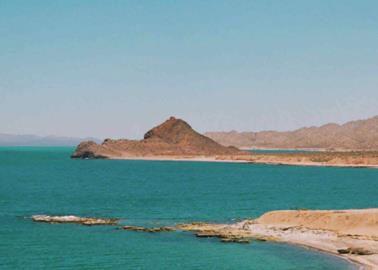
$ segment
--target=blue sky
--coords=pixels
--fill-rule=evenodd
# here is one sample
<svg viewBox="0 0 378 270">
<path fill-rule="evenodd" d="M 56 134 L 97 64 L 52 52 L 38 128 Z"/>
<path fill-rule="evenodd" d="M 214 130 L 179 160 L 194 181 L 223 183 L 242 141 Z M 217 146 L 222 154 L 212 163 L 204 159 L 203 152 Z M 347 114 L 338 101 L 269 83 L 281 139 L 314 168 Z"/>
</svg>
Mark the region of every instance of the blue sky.
<svg viewBox="0 0 378 270">
<path fill-rule="evenodd" d="M 172 115 L 183 118 L 199 131 L 224 130 L 256 131 L 268 129 L 287 130 L 305 126 L 364 118 L 378 114 L 378 1 L 323 0 L 311 1 L 294 0 L 234 1 L 98 1 L 94 0 L 36 1 L 0 0 L 0 133 L 29 133 L 42 135 L 53 134 L 57 135 L 138 138 L 149 128 Z"/>
</svg>

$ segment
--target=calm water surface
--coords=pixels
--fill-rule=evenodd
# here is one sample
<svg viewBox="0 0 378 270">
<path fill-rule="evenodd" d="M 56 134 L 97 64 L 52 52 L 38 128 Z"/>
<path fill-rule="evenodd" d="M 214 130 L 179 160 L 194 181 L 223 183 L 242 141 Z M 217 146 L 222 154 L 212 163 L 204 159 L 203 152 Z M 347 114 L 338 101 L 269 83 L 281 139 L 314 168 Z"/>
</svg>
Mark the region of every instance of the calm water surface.
<svg viewBox="0 0 378 270">
<path fill-rule="evenodd" d="M 72 160 L 68 158 L 73 148 L 0 148 L 0 215 L 2 223 L 0 227 L 0 269 L 239 269 L 270 269 L 354 269 L 354 267 L 337 258 L 300 248 L 279 244 L 255 242 L 245 245 L 219 243 L 216 239 L 197 239 L 189 233 L 181 232 L 154 234 L 147 234 L 117 230 L 113 227 L 88 227 L 68 224 L 52 225 L 31 222 L 30 216 L 36 214 L 95 216 L 100 217 L 119 217 L 123 224 L 151 226 L 172 225 L 182 222 L 201 221 L 230 222 L 249 217 L 256 217 L 269 210 L 306 208 L 317 209 L 332 209 L 378 207 L 377 195 L 378 185 L 378 169 L 364 169 L 277 166 L 225 163 L 95 160 Z"/>
</svg>

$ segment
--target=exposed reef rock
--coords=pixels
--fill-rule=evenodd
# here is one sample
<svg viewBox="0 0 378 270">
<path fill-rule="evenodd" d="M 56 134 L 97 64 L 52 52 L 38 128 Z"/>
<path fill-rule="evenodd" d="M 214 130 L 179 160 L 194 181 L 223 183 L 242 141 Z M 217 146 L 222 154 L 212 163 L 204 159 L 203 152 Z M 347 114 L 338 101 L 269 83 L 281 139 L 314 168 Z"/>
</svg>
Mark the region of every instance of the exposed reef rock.
<svg viewBox="0 0 378 270">
<path fill-rule="evenodd" d="M 210 237 L 218 238 L 225 243 L 249 243 L 253 240 L 262 241 L 278 241 L 277 238 L 261 234 L 257 234 L 234 225 L 222 224 L 203 223 L 199 222 L 193 222 L 195 223 L 184 224 L 180 224 L 176 225 L 177 230 L 188 231 L 193 232 L 196 237 L 201 238 L 212 238 Z"/>
<path fill-rule="evenodd" d="M 337 249 L 338 253 L 343 254 L 348 254 L 365 255 L 371 255 L 376 254 L 373 251 L 365 249 L 366 248 L 360 247 L 350 247 L 352 248 L 341 249 Z"/>
<path fill-rule="evenodd" d="M 118 223 L 118 219 L 104 219 L 100 218 L 84 217 L 80 217 L 71 215 L 67 216 L 57 216 L 39 215 L 35 215 L 31 217 L 33 221 L 38 222 L 53 223 L 51 224 L 58 223 L 73 223 L 90 226 L 95 225 L 115 225 Z"/>
<path fill-rule="evenodd" d="M 252 237 L 241 234 L 237 231 L 229 228 L 225 225 L 214 224 L 198 223 L 192 223 L 190 224 L 180 224 L 173 227 L 166 227 L 168 226 L 150 228 L 146 227 L 136 226 L 126 226 L 122 227 L 122 229 L 130 231 L 144 232 L 151 233 L 168 232 L 180 230 L 181 231 L 189 231 L 193 233 L 196 237 L 203 238 L 208 238 L 212 237 L 219 238 L 221 242 L 226 243 L 249 243 L 252 241 Z"/>
<path fill-rule="evenodd" d="M 221 238 L 221 242 L 226 243 L 242 243 L 246 244 L 251 242 L 251 239 L 245 238 L 231 237 L 227 237 L 229 238 Z"/>
<path fill-rule="evenodd" d="M 72 155 L 72 158 L 94 159 L 95 158 L 141 158 L 145 157 L 149 158 L 160 157 L 192 158 L 197 157 L 232 156 L 243 155 L 250 155 L 234 147 L 228 147 L 220 145 L 211 139 L 193 130 L 189 124 L 182 120 L 172 117 L 160 125 L 148 131 L 144 136 L 144 140 L 131 140 L 123 139 L 117 140 L 107 139 L 101 144 L 97 144 L 92 141 L 88 141 L 80 143 Z"/>
<path fill-rule="evenodd" d="M 149 228 L 137 226 L 126 226 L 122 227 L 124 230 L 133 231 L 146 232 L 153 233 L 162 232 L 166 232 L 175 231 L 176 229 L 175 227 L 171 227 L 165 226 L 163 227 Z"/>
</svg>

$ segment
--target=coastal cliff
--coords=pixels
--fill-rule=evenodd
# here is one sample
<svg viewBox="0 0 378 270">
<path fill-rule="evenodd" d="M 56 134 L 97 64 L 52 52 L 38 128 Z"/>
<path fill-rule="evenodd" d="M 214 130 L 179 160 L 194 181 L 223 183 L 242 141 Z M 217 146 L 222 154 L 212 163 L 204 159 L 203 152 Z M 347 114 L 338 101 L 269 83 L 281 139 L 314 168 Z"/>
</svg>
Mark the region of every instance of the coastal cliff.
<svg viewBox="0 0 378 270">
<path fill-rule="evenodd" d="M 244 156 L 249 154 L 234 147 L 229 147 L 223 146 L 209 138 L 193 130 L 191 126 L 183 120 L 172 117 L 163 123 L 155 127 L 147 132 L 142 140 L 132 140 L 122 139 L 118 140 L 106 139 L 102 144 L 98 144 L 92 141 L 86 141 L 79 144 L 71 158 L 88 158 L 92 159 L 97 158 L 159 158 L 169 157 L 184 158 L 206 157 L 227 156 L 227 157 L 240 155 Z"/>
</svg>

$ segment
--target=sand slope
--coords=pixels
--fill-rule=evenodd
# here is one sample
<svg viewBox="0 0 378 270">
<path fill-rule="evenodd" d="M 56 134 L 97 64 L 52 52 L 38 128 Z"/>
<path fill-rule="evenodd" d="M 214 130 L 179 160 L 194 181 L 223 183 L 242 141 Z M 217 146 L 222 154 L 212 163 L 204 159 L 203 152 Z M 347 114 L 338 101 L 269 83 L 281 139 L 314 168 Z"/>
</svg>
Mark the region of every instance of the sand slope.
<svg viewBox="0 0 378 270">
<path fill-rule="evenodd" d="M 311 229 L 317 229 L 333 231 L 339 235 L 354 235 L 363 236 L 367 238 L 374 238 L 378 240 L 378 209 L 363 209 L 359 210 L 341 210 L 309 211 L 303 210 L 295 211 L 297 210 L 274 211 L 266 213 L 256 220 L 261 224 L 267 224 L 281 227 L 296 226 L 302 226 Z"/>
</svg>

